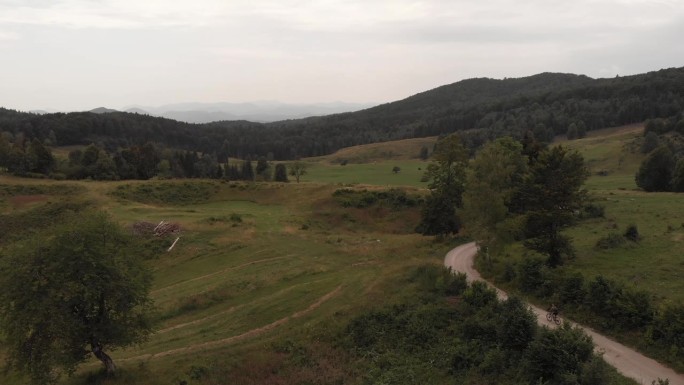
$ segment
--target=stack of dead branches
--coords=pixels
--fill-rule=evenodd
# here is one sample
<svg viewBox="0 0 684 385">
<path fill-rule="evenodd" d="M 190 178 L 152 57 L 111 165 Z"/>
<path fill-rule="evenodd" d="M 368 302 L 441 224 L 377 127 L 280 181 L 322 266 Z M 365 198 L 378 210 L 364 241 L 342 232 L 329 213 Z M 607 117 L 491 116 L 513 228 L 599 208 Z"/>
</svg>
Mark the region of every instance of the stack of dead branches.
<svg viewBox="0 0 684 385">
<path fill-rule="evenodd" d="M 180 233 L 181 229 L 180 225 L 176 223 L 172 223 L 167 221 L 162 221 L 156 225 L 153 223 L 144 221 L 140 221 L 132 224 L 132 231 L 135 235 L 142 236 L 151 236 L 153 235 L 158 237 L 173 234 L 175 235 Z"/>
<path fill-rule="evenodd" d="M 132 231 L 134 235 L 141 236 L 148 236 L 153 234 L 154 233 L 155 225 L 154 223 L 144 221 L 140 221 L 135 223 L 132 225 Z"/>
<path fill-rule="evenodd" d="M 161 236 L 171 234 L 177 234 L 181 231 L 180 225 L 176 223 L 172 223 L 162 220 L 153 230 L 155 236 Z"/>
</svg>

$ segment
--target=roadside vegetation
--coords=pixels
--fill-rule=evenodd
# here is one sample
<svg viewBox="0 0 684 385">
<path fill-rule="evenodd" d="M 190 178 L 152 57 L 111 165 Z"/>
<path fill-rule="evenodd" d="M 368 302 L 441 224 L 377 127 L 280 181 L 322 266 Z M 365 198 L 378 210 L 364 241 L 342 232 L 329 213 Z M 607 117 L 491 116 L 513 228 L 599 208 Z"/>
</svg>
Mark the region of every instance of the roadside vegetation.
<svg viewBox="0 0 684 385">
<path fill-rule="evenodd" d="M 664 361 L 679 371 L 683 370 L 684 328 L 679 321 L 684 313 L 682 281 L 678 278 L 682 273 L 681 259 L 678 252 L 684 231 L 680 219 L 684 213 L 684 209 L 674 194 L 645 192 L 637 187 L 638 179 L 635 175 L 644 156 L 640 149 L 644 139 L 642 126 L 605 131 L 584 139 L 561 143 L 584 154 L 590 175 L 586 185 L 588 194 L 581 209 L 577 211 L 572 226 L 562 232 L 571 242 L 573 254 L 561 268 L 555 268 L 548 264 L 546 255 L 526 250 L 520 242 L 510 242 L 497 253 L 491 253 L 478 261 L 479 270 L 499 285 L 518 293 L 543 306 L 552 303 L 560 304 L 565 316 L 613 336 L 659 360 Z"/>
</svg>

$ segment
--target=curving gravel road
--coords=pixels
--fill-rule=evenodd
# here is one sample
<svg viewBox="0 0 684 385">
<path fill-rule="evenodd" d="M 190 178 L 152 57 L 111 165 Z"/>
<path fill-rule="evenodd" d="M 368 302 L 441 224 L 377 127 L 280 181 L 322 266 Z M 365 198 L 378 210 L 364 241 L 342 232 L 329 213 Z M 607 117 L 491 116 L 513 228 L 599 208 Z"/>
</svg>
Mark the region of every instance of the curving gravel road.
<svg viewBox="0 0 684 385">
<path fill-rule="evenodd" d="M 587 327 L 577 325 L 593 338 L 596 352 L 602 352 L 604 360 L 613 366 L 621 373 L 626 376 L 634 379 L 641 384 L 650 385 L 652 381 L 658 378 L 669 379 L 670 385 L 684 385 L 684 376 L 641 354 L 598 333 Z M 444 264 L 456 272 L 462 272 L 466 274 L 469 282 L 476 280 L 483 280 L 480 275 L 473 267 L 473 261 L 478 249 L 474 241 L 452 249 L 445 257 Z M 531 305 L 529 306 L 537 316 L 538 324 L 550 327 L 556 326 L 545 319 L 546 311 Z M 506 293 L 495 287 L 500 299 L 508 298 Z"/>
</svg>

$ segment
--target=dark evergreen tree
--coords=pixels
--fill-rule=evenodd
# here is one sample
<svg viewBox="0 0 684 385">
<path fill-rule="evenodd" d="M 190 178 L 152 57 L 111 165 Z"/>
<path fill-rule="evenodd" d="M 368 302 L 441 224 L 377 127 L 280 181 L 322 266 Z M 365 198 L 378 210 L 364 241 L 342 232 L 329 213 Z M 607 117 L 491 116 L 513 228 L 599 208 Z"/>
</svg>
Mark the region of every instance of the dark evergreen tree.
<svg viewBox="0 0 684 385">
<path fill-rule="evenodd" d="M 426 146 L 422 146 L 420 151 L 419 158 L 423 160 L 427 160 L 429 156 L 429 151 L 427 147 Z"/>
<path fill-rule="evenodd" d="M 244 161 L 242 165 L 241 174 L 241 179 L 244 180 L 249 181 L 253 181 L 254 179 L 254 171 L 251 160 L 247 159 L 249 160 Z"/>
<path fill-rule="evenodd" d="M 267 158 L 262 156 L 258 158 L 256 167 L 255 172 L 256 170 L 256 174 L 261 180 L 268 181 L 271 179 L 270 170 L 270 166 L 268 162 Z"/>
<path fill-rule="evenodd" d="M 3 135 L 0 134 L 0 168 L 4 168 L 7 167 L 10 155 L 11 148 L 11 144 L 7 138 Z"/>
<path fill-rule="evenodd" d="M 646 159 L 642 162 L 638 171 L 635 177 L 636 183 L 639 187 L 646 191 L 670 191 L 673 173 L 675 165 L 675 159 L 669 147 L 665 146 L 660 146 L 648 155 Z"/>
<path fill-rule="evenodd" d="M 677 162 L 674 170 L 671 185 L 672 191 L 679 192 L 684 192 L 684 158 L 680 158 Z"/>
<path fill-rule="evenodd" d="M 582 156 L 577 151 L 569 151 L 560 146 L 556 146 L 540 153 L 539 158 L 530 165 L 530 173 L 522 185 L 520 198 L 523 202 L 526 218 L 525 230 L 526 236 L 525 246 L 547 256 L 547 263 L 553 267 L 563 263 L 564 258 L 574 256 L 570 239 L 560 232 L 574 222 L 575 214 L 582 206 L 585 200 L 586 192 L 581 188 L 588 175 Z"/>
<path fill-rule="evenodd" d="M 660 146 L 660 141 L 658 135 L 654 131 L 650 131 L 645 133 L 642 145 L 641 146 L 641 152 L 645 154 L 649 153 L 655 149 Z"/>
<path fill-rule="evenodd" d="M 461 207 L 465 181 L 465 173 L 468 154 L 457 135 L 450 135 L 438 142 L 433 153 L 433 159 L 426 172 L 426 176 L 429 181 L 430 195 L 426 201 L 421 221 L 415 230 L 424 235 L 435 235 L 442 237 L 459 231 L 461 224 L 456 214 L 456 209 Z"/>
<path fill-rule="evenodd" d="M 26 152 L 28 171 L 36 173 L 49 174 L 54 168 L 56 163 L 51 151 L 42 144 L 40 140 L 34 138 L 29 145 Z"/>
<path fill-rule="evenodd" d="M 579 137 L 577 127 L 575 123 L 571 123 L 568 127 L 566 135 L 567 137 L 567 139 L 572 140 L 576 139 Z"/>
<path fill-rule="evenodd" d="M 275 167 L 274 180 L 277 182 L 288 182 L 287 171 L 286 165 L 282 163 L 278 163 Z"/>
</svg>

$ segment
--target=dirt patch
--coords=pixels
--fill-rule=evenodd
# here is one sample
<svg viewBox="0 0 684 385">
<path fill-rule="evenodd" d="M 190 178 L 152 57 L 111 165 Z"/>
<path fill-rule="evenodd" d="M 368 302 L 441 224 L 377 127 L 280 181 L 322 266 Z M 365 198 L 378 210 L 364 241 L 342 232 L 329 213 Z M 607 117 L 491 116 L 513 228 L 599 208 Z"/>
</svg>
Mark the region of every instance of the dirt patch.
<svg viewBox="0 0 684 385">
<path fill-rule="evenodd" d="M 50 197 L 48 195 L 40 194 L 36 194 L 34 195 L 19 195 L 12 197 L 8 199 L 9 203 L 16 208 L 23 208 L 29 205 L 36 203 L 47 201 Z"/>
</svg>

